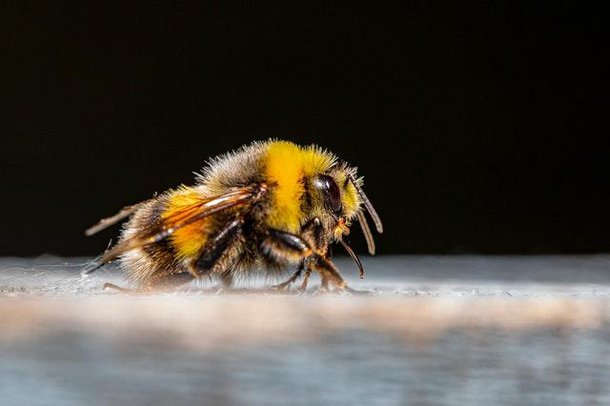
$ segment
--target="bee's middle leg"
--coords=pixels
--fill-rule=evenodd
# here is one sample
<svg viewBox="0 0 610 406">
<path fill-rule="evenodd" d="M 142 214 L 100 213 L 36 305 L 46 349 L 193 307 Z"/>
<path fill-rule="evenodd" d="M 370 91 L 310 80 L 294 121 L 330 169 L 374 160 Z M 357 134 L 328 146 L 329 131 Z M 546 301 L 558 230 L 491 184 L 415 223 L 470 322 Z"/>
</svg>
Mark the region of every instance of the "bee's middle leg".
<svg viewBox="0 0 610 406">
<path fill-rule="evenodd" d="M 277 289 L 278 290 L 287 290 L 291 284 L 295 282 L 300 277 L 303 272 L 304 268 L 304 260 L 299 263 L 298 269 L 294 272 L 290 278 L 283 282 L 273 286 L 273 288 Z"/>
<path fill-rule="evenodd" d="M 314 250 L 319 253 L 324 253 L 326 250 L 326 246 L 322 224 L 319 218 L 314 217 L 301 227 L 301 233 L 300 237 L 304 242 L 299 249 L 303 252 L 303 246 L 306 246 Z M 312 271 L 311 261 L 305 256 L 300 262 L 297 271 L 295 271 L 289 279 L 273 287 L 277 289 L 285 290 L 293 283 L 304 274 L 304 278 L 299 290 L 303 291 L 307 288 L 308 281 Z M 290 241 L 288 245 L 293 245 Z M 282 236 L 281 238 L 286 238 L 286 236 Z"/>
<path fill-rule="evenodd" d="M 322 289 L 328 289 L 329 284 L 340 290 L 344 289 L 347 285 L 337 268 L 331 261 L 312 249 L 311 245 L 301 237 L 291 233 L 270 228 L 268 236 L 263 244 L 264 249 L 270 254 L 279 259 L 290 261 L 294 261 L 298 259 L 302 261 L 311 261 L 314 268 L 320 272 L 322 283 Z"/>
</svg>

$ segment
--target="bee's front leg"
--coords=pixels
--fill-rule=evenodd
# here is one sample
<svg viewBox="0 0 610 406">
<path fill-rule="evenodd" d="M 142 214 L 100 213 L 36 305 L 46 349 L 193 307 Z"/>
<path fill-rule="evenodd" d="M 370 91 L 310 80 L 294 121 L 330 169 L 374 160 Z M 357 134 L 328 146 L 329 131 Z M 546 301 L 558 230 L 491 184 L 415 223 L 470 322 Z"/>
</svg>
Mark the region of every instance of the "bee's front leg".
<svg viewBox="0 0 610 406">
<path fill-rule="evenodd" d="M 321 287 L 323 290 L 327 290 L 330 282 L 336 289 L 342 290 L 347 287 L 347 284 L 334 264 L 330 259 L 319 256 L 316 259 L 314 266 L 320 273 L 322 281 Z"/>
</svg>

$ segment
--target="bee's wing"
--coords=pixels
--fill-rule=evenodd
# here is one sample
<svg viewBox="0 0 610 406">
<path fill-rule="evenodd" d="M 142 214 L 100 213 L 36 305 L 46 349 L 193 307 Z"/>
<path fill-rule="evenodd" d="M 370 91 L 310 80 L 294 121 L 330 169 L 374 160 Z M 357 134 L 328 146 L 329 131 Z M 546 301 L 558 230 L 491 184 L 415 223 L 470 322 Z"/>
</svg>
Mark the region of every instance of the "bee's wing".
<svg viewBox="0 0 610 406">
<path fill-rule="evenodd" d="M 85 235 L 90 236 L 95 234 L 120 221 L 134 213 L 140 206 L 149 201 L 147 200 L 133 205 L 123 207 L 119 212 L 112 216 L 105 218 L 101 219 L 99 222 L 85 230 Z"/>
<path fill-rule="evenodd" d="M 158 225 L 135 234 L 122 241 L 103 254 L 100 260 L 100 265 L 107 263 L 124 253 L 133 249 L 156 243 L 172 235 L 175 231 L 196 221 L 221 211 L 250 203 L 259 197 L 266 189 L 259 186 L 249 186 L 234 190 L 225 194 L 206 199 L 202 199 L 191 205 L 186 206 L 166 217 Z"/>
</svg>

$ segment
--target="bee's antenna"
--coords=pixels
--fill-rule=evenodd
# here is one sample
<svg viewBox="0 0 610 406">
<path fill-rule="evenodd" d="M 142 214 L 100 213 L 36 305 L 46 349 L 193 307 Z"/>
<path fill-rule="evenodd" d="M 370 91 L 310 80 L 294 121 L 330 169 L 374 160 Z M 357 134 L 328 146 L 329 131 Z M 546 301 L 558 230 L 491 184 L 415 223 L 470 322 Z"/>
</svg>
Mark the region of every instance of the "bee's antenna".
<svg viewBox="0 0 610 406">
<path fill-rule="evenodd" d="M 383 233 L 383 225 L 379 216 L 368 198 L 361 187 L 351 174 L 348 176 L 350 180 L 356 189 L 365 206 L 371 217 L 374 222 L 376 229 L 378 233 Z"/>
<path fill-rule="evenodd" d="M 362 230 L 366 240 L 368 251 L 370 255 L 375 255 L 376 248 L 374 239 L 363 211 L 357 211 L 357 218 Z"/>
<path fill-rule="evenodd" d="M 339 239 L 340 242 L 344 248 L 346 250 L 357 265 L 359 269 L 360 273 L 360 279 L 363 279 L 365 275 L 365 271 L 363 265 L 361 261 L 357 255 L 347 243 L 342 239 Z"/>
</svg>

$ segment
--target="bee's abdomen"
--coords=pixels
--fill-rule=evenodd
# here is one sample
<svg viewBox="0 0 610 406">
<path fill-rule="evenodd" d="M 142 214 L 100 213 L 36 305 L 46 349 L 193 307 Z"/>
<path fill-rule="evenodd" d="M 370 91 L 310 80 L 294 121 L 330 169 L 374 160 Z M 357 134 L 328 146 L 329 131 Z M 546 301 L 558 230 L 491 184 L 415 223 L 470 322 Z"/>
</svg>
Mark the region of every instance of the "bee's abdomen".
<svg viewBox="0 0 610 406">
<path fill-rule="evenodd" d="M 173 273 L 182 271 L 182 265 L 170 240 L 165 239 L 155 243 L 129 251 L 121 257 L 121 263 L 132 280 L 138 283 L 144 283 L 156 275 Z M 148 202 L 134 214 L 124 228 L 121 239 L 127 239 L 134 234 L 151 229 L 162 222 L 162 215 L 167 204 L 167 196 L 163 195 Z"/>
<path fill-rule="evenodd" d="M 208 235 L 213 226 L 214 216 L 200 219 L 178 229 L 166 240 L 171 247 L 175 255 L 180 259 L 189 259 L 198 256 L 208 241 Z M 159 209 L 160 211 L 158 221 L 162 222 L 174 214 L 194 205 L 201 202 L 202 197 L 200 193 L 193 188 L 184 188 L 167 195 L 163 205 Z"/>
</svg>

